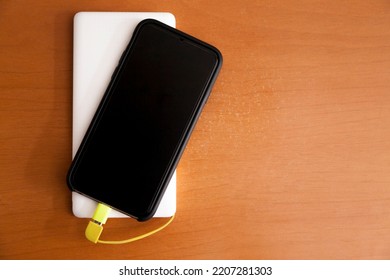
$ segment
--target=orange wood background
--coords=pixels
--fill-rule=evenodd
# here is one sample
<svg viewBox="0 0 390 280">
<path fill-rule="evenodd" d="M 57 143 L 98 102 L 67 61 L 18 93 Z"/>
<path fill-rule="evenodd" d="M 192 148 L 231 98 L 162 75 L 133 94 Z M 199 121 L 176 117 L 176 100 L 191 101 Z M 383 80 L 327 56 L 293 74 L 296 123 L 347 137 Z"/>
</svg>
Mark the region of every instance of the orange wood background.
<svg viewBox="0 0 390 280">
<path fill-rule="evenodd" d="M 237 1 L 153 1 L 28 1 L 0 1 L 0 259 L 343 259 L 390 259 L 390 1 Z M 72 18 L 77 11 L 167 11 L 175 14 L 178 28 L 218 47 L 224 55 L 224 66 L 178 168 L 178 200 L 176 221 L 164 231 L 144 240 L 123 246 L 95 245 L 85 240 L 83 233 L 88 220 L 75 218 L 71 212 L 71 198 L 65 179 L 71 159 L 72 49 Z M 123 239 L 155 227 L 165 221 L 159 219 L 144 223 L 121 219 L 108 221 L 103 234 L 105 239 Z"/>
</svg>

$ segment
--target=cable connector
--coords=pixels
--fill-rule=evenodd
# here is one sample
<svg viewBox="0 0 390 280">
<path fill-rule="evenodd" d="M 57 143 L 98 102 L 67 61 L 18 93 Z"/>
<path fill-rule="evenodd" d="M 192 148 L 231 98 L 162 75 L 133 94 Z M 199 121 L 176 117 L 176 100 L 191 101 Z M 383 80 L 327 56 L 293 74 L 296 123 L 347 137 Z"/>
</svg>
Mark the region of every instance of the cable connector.
<svg viewBox="0 0 390 280">
<path fill-rule="evenodd" d="M 95 211 L 91 221 L 89 221 L 89 223 L 85 231 L 85 235 L 88 240 L 94 243 L 97 243 L 101 234 L 103 230 L 103 224 L 105 224 L 108 218 L 109 212 L 110 214 L 111 209 L 110 207 L 103 204 L 99 203 Z"/>
<path fill-rule="evenodd" d="M 99 203 L 92 218 L 87 227 L 85 231 L 85 235 L 88 240 L 94 243 L 111 244 L 123 244 L 133 242 L 145 238 L 154 234 L 160 231 L 169 225 L 173 221 L 175 214 L 164 224 L 156 229 L 141 235 L 133 237 L 129 239 L 116 241 L 109 241 L 99 240 L 101 234 L 103 230 L 103 226 L 106 222 L 111 209 L 109 206 Z"/>
</svg>

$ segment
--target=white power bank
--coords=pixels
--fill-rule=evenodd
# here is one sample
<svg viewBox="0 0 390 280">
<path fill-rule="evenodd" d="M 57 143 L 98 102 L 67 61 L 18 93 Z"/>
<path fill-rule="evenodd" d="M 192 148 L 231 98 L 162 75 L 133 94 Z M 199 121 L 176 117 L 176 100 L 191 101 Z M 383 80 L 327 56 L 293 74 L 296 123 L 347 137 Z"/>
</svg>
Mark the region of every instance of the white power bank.
<svg viewBox="0 0 390 280">
<path fill-rule="evenodd" d="M 98 12 L 78 12 L 74 18 L 74 34 L 73 81 L 73 116 L 72 157 L 74 157 L 91 121 L 103 95 L 110 81 L 113 72 L 119 61 L 121 55 L 129 42 L 133 32 L 138 23 L 143 20 L 149 18 L 155 19 L 175 28 L 175 18 L 172 14 L 168 13 Z M 170 217 L 174 215 L 176 211 L 176 172 L 175 172 L 168 186 L 154 217 Z M 72 192 L 72 209 L 75 216 L 82 218 L 88 218 L 92 217 L 98 203 L 76 192 Z M 129 217 L 119 212 L 114 210 L 110 212 L 109 217 Z"/>
</svg>

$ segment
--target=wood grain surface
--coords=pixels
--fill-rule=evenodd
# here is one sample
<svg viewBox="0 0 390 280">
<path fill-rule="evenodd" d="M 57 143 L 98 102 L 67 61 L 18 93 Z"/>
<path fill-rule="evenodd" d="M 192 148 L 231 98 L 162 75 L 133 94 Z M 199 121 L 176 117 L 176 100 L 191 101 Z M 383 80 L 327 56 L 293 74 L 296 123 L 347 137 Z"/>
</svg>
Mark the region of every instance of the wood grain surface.
<svg viewBox="0 0 390 280">
<path fill-rule="evenodd" d="M 26 1 L 0 1 L 0 259 L 312 259 L 390 259 L 390 1 L 205 1 Z M 175 14 L 178 28 L 218 47 L 224 55 L 224 64 L 218 80 L 178 167 L 177 217 L 171 226 L 151 237 L 128 245 L 93 245 L 82 236 L 88 220 L 75 218 L 71 212 L 71 194 L 66 185 L 66 173 L 71 161 L 72 47 L 73 15 L 79 11 L 166 11 Z M 105 239 L 124 239 L 153 228 L 163 223 L 163 218 L 141 223 L 126 219 L 109 220 L 103 235 Z"/>
</svg>

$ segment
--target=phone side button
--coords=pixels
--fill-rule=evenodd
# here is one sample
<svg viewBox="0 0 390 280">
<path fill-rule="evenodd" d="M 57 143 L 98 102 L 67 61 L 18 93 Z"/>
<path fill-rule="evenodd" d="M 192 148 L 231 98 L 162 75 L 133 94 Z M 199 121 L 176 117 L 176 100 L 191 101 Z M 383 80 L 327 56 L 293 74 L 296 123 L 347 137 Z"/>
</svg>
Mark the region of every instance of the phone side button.
<svg viewBox="0 0 390 280">
<path fill-rule="evenodd" d="M 119 60 L 119 64 L 121 62 L 125 54 L 125 51 L 124 51 L 121 56 Z"/>
<path fill-rule="evenodd" d="M 118 67 L 117 65 L 111 77 L 111 81 L 115 75 L 116 75 L 118 71 Z"/>
</svg>

